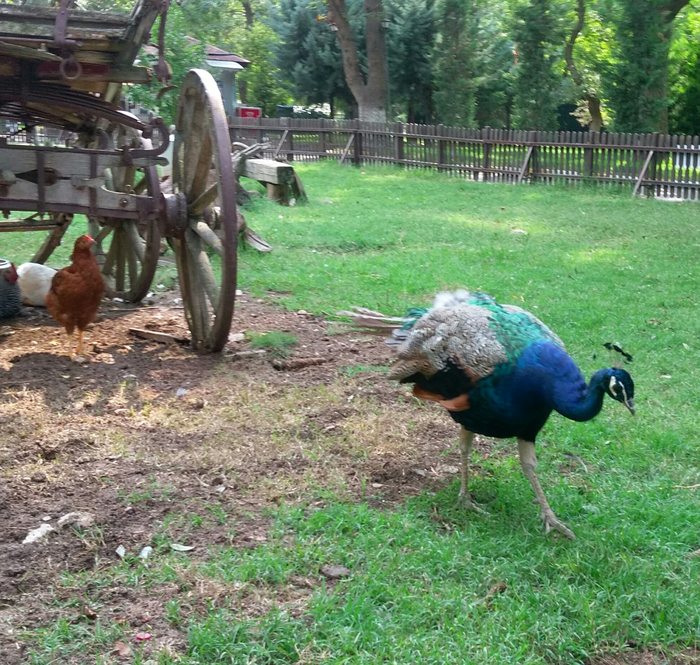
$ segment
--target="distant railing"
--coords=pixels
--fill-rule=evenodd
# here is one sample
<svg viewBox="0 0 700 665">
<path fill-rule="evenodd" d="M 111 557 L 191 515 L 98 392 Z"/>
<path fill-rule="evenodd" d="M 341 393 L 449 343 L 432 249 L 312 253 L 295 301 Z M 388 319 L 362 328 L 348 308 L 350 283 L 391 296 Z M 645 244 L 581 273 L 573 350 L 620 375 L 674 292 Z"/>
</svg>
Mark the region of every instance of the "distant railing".
<svg viewBox="0 0 700 665">
<path fill-rule="evenodd" d="M 634 194 L 681 200 L 700 200 L 700 136 L 579 132 L 552 132 L 467 128 L 396 123 L 387 124 L 352 121 L 313 120 L 284 118 L 235 118 L 230 126 L 232 140 L 246 143 L 267 142 L 270 146 L 265 156 L 300 161 L 330 159 L 357 164 L 396 164 L 409 168 L 436 169 L 478 181 L 519 183 L 524 182 L 588 182 L 629 186 Z"/>
</svg>

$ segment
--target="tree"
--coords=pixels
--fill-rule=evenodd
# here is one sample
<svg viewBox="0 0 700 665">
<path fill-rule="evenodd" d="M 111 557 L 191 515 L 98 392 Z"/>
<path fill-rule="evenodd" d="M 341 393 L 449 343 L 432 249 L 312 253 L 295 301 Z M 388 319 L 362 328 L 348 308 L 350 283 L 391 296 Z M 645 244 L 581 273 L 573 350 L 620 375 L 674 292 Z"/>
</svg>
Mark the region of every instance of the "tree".
<svg viewBox="0 0 700 665">
<path fill-rule="evenodd" d="M 172 72 L 171 87 L 165 88 L 155 80 L 146 85 L 134 85 L 128 87 L 128 95 L 132 102 L 154 112 L 162 117 L 167 124 L 174 124 L 178 101 L 178 87 L 187 72 L 192 68 L 202 66 L 205 56 L 205 42 L 189 40 L 189 23 L 180 6 L 173 3 L 168 12 L 165 45 L 165 59 Z M 157 56 L 150 51 L 141 53 L 140 59 L 153 67 L 157 61 Z"/>
<path fill-rule="evenodd" d="M 436 115 L 440 122 L 451 125 L 473 126 L 475 121 L 476 101 L 477 22 L 475 2 L 471 0 L 442 0 L 437 10 L 438 37 L 435 50 L 435 88 Z"/>
<path fill-rule="evenodd" d="M 513 37 L 516 45 L 517 63 L 515 74 L 514 124 L 522 128 L 547 130 L 556 128 L 556 108 L 558 104 L 557 93 L 561 77 L 554 72 L 554 65 L 557 60 L 557 46 L 561 43 L 559 26 L 555 16 L 552 0 L 530 0 L 516 9 L 513 30 Z"/>
<path fill-rule="evenodd" d="M 388 34 L 389 82 L 393 109 L 400 103 L 405 105 L 407 123 L 430 123 L 433 119 L 433 70 L 432 55 L 436 32 L 434 4 L 433 0 L 408 0 L 391 4 L 392 29 Z"/>
<path fill-rule="evenodd" d="M 577 0 L 576 20 L 565 46 L 564 56 L 569 74 L 580 92 L 585 106 L 585 112 L 578 114 L 584 124 L 588 126 L 590 131 L 597 132 L 601 131 L 603 124 L 601 102 L 597 87 L 592 77 L 587 77 L 577 65 L 574 58 L 574 49 L 577 39 L 584 28 L 586 11 L 585 0 Z"/>
<path fill-rule="evenodd" d="M 290 88 L 297 99 L 304 100 L 309 104 L 329 104 L 333 113 L 338 99 L 350 107 L 353 103 L 353 98 L 345 82 L 340 51 L 334 34 L 325 18 L 323 5 L 320 0 L 282 0 L 276 10 L 271 13 L 270 23 L 278 36 L 277 42 L 274 46 L 275 62 L 281 73 L 290 83 Z"/>
<path fill-rule="evenodd" d="M 261 107 L 264 115 L 275 116 L 277 105 L 287 103 L 289 99 L 289 91 L 274 62 L 274 55 L 276 44 L 278 40 L 277 36 L 269 26 L 256 21 L 251 28 L 244 31 L 237 40 L 236 48 L 245 58 L 250 60 L 251 64 L 237 75 L 238 85 L 241 92 L 241 99 L 247 104 Z"/>
<path fill-rule="evenodd" d="M 670 56 L 670 79 L 672 83 L 669 88 L 669 110 L 670 130 L 675 133 L 697 134 L 700 127 L 700 12 L 689 5 L 676 19 L 678 29 L 671 47 Z"/>
<path fill-rule="evenodd" d="M 387 117 L 387 102 L 388 84 L 386 42 L 382 23 L 385 18 L 382 0 L 364 0 L 366 67 L 362 67 L 356 38 L 349 19 L 345 0 L 328 0 L 328 20 L 335 28 L 342 56 L 343 66 L 346 81 L 358 106 L 358 113 L 360 120 L 379 122 L 385 122 Z"/>
<path fill-rule="evenodd" d="M 680 10 L 688 4 L 690 0 L 617 0 L 617 11 L 615 15 L 616 31 L 617 62 L 613 69 L 610 96 L 615 112 L 615 127 L 617 131 L 638 132 L 668 132 L 669 80 L 669 52 L 674 20 Z"/>
<path fill-rule="evenodd" d="M 476 103 L 476 124 L 480 127 L 488 126 L 498 128 L 510 127 L 514 94 L 514 71 L 515 67 L 514 44 L 508 28 L 512 23 L 508 3 L 504 0 L 491 0 L 478 3 L 477 23 L 477 38 L 478 42 L 476 66 L 477 76 L 477 85 L 475 93 Z"/>
</svg>

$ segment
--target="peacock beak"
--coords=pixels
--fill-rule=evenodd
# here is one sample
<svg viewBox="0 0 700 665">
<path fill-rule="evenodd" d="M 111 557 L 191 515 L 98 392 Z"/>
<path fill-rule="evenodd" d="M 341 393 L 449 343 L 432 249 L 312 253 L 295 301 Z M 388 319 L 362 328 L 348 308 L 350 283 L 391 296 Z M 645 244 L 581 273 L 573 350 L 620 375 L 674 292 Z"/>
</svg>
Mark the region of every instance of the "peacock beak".
<svg viewBox="0 0 700 665">
<path fill-rule="evenodd" d="M 634 400 L 632 399 L 627 399 L 623 402 L 633 416 L 637 412 L 635 411 Z"/>
</svg>

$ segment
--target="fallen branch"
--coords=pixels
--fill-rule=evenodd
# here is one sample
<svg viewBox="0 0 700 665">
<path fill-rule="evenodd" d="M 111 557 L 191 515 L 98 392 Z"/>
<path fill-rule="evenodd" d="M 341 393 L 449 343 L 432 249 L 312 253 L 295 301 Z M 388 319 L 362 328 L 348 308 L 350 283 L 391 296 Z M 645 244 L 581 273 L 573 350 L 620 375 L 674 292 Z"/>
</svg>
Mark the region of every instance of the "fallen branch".
<svg viewBox="0 0 700 665">
<path fill-rule="evenodd" d="M 167 333 L 135 328 L 129 328 L 128 332 L 133 335 L 140 338 L 163 343 L 170 343 L 174 342 L 181 345 L 189 345 L 190 341 L 188 338 L 175 336 Z"/>
<path fill-rule="evenodd" d="M 226 355 L 232 359 L 236 359 L 249 357 L 253 357 L 263 355 L 267 353 L 267 351 L 263 349 L 256 350 L 248 350 L 235 352 Z"/>
<path fill-rule="evenodd" d="M 308 357 L 304 358 L 280 359 L 273 361 L 272 365 L 276 370 L 285 371 L 300 369 L 310 366 L 319 365 L 330 361 L 331 357 Z"/>
</svg>

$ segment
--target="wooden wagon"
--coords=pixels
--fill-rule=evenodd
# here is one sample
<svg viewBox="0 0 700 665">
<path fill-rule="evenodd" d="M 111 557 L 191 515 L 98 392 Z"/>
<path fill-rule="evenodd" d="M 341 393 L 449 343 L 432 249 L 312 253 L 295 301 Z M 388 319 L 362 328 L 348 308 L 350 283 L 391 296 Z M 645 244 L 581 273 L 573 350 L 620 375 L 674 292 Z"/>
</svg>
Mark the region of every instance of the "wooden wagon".
<svg viewBox="0 0 700 665">
<path fill-rule="evenodd" d="M 0 138 L 0 231 L 44 231 L 47 237 L 32 260 L 43 263 L 59 244 L 74 214 L 86 214 L 109 296 L 136 303 L 148 293 L 159 259 L 162 238 L 166 239 L 175 254 L 182 297 L 193 346 L 200 351 L 219 351 L 228 339 L 235 299 L 237 230 L 235 187 L 227 122 L 218 86 L 210 74 L 203 70 L 190 70 L 180 89 L 172 159 L 172 191 L 161 192 L 157 166 L 167 163 L 162 155 L 169 146 L 169 133 L 159 119 L 144 121 L 120 108 L 124 83 L 146 83 L 154 73 L 135 63 L 140 47 L 148 39 L 155 20 L 167 12 L 169 0 L 139 0 L 130 15 L 72 9 L 73 0 L 60 0 L 59 6 L 0 4 L 0 118 L 7 129 Z M 71 145 L 41 145 L 27 141 L 35 127 L 53 128 L 75 138 Z M 160 42 L 162 52 L 164 19 L 161 23 Z M 166 66 L 161 56 L 159 68 Z"/>
</svg>

